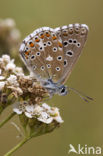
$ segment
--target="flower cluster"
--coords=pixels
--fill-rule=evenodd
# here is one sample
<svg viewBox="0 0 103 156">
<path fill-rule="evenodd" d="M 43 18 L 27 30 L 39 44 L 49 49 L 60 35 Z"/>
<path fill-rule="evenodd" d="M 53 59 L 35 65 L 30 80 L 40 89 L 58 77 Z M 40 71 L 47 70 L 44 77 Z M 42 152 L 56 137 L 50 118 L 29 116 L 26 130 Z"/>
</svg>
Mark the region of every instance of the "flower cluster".
<svg viewBox="0 0 103 156">
<path fill-rule="evenodd" d="M 17 46 L 20 41 L 20 33 L 18 29 L 16 27 L 14 20 L 10 19 L 6 19 L 4 20 L 0 20 L 0 53 L 3 54 L 0 58 L 0 115 L 8 106 L 12 106 L 12 112 L 4 121 L 0 123 L 0 127 L 1 127 L 7 122 L 15 115 L 17 115 L 19 119 L 20 123 L 24 130 L 24 134 L 21 136 L 24 136 L 24 140 L 15 148 L 6 154 L 6 155 L 10 155 L 16 150 L 29 140 L 34 137 L 49 133 L 55 129 L 61 125 L 59 124 L 63 123 L 63 121 L 60 115 L 59 109 L 56 107 L 52 107 L 43 102 L 44 99 L 49 98 L 49 94 L 47 90 L 35 79 L 34 74 L 33 76 L 30 72 L 30 75 L 26 76 L 24 72 L 23 73 L 24 66 L 19 61 L 19 65 L 21 64 L 22 68 L 17 66 L 14 59 L 11 59 L 9 55 L 7 55 L 7 53 L 11 55 L 11 57 L 16 58 L 17 64 L 18 64 L 19 55 L 18 54 L 18 48 Z M 20 133 L 22 128 L 18 128 L 18 126 L 16 126 L 19 130 Z"/>
<path fill-rule="evenodd" d="M 16 50 L 17 49 L 17 45 L 20 41 L 20 37 L 21 35 L 19 31 L 16 27 L 16 24 L 14 20 L 10 18 L 6 18 L 8 19 L 0 19 L 0 47 L 2 51 L 2 53 L 7 53 L 7 52 L 9 53 L 12 49 L 12 52 Z"/>
<path fill-rule="evenodd" d="M 14 91 L 15 95 L 17 94 L 18 96 L 23 95 L 25 100 L 25 96 L 27 95 L 32 97 L 33 95 L 33 100 L 34 98 L 35 100 L 34 95 L 38 96 L 36 95 L 41 95 L 43 96 L 46 92 L 39 84 L 35 83 L 36 81 L 31 75 L 27 76 L 25 76 L 21 67 L 17 67 L 14 63 L 14 59 L 9 59 L 11 58 L 7 55 L 3 55 L 0 59 L 0 90 L 7 89 L 7 88 L 11 90 L 12 91 Z"/>
<path fill-rule="evenodd" d="M 23 100 L 21 101 L 28 100 L 29 100 L 29 102 L 34 104 L 37 103 L 39 104 L 42 100 L 46 93 L 45 89 L 37 83 L 35 79 L 31 75 L 27 76 L 26 77 L 21 67 L 17 67 L 15 63 L 14 64 L 14 59 L 10 59 L 10 56 L 8 55 L 2 55 L 2 57 L 0 59 L 0 114 L 9 104 L 10 106 L 13 102 Z"/>
<path fill-rule="evenodd" d="M 14 62 L 14 59 L 9 59 L 11 58 L 7 55 L 3 55 L 0 59 L 0 112 L 9 105 L 13 105 L 13 111 L 14 113 L 19 115 L 22 126 L 26 125 L 25 126 L 25 128 L 29 126 L 30 130 L 30 132 L 34 137 L 34 132 L 36 131 L 37 134 L 36 135 L 40 133 L 40 134 L 44 134 L 53 130 L 54 129 L 63 122 L 59 112 L 59 109 L 55 107 L 51 107 L 45 103 L 42 104 L 42 102 L 43 98 L 47 96 L 48 94 L 46 90 L 36 81 L 33 75 L 31 75 L 25 76 L 24 72 L 23 72 L 22 68 L 16 66 Z M 35 127 L 37 128 L 38 127 L 35 131 Z"/>
<path fill-rule="evenodd" d="M 45 103 L 44 103 L 41 105 L 35 104 L 34 106 L 33 104 L 31 105 L 27 102 L 26 101 L 24 102 L 14 104 L 13 109 L 13 111 L 20 115 L 20 114 L 24 113 L 26 117 L 31 118 L 37 118 L 37 120 L 47 124 L 49 124 L 55 120 L 56 122 L 60 123 L 64 122 L 63 121 L 60 115 L 59 110 L 57 107 L 51 107 Z"/>
<path fill-rule="evenodd" d="M 21 124 L 24 127 L 25 131 L 28 130 L 29 136 L 34 137 L 40 135 L 42 135 L 48 133 L 52 131 L 62 123 L 63 123 L 63 121 L 60 115 L 59 109 L 56 107 L 51 107 L 45 103 L 41 104 L 42 105 L 36 104 L 35 105 L 33 104 L 28 103 L 30 102 L 25 101 L 18 103 L 18 102 L 13 105 L 13 111 L 17 114 L 19 115 Z"/>
<path fill-rule="evenodd" d="M 25 75 L 24 74 L 22 70 L 22 68 L 18 67 L 14 64 L 14 59 L 12 59 L 11 61 L 10 56 L 6 55 L 3 55 L 0 59 L 0 90 L 2 90 L 6 88 L 7 90 L 7 88 L 11 88 L 11 90 L 15 90 L 17 93 L 21 95 L 22 93 L 22 91 L 20 87 L 19 88 L 19 84 L 17 80 L 17 76 L 19 75 L 23 76 L 21 75 Z"/>
</svg>

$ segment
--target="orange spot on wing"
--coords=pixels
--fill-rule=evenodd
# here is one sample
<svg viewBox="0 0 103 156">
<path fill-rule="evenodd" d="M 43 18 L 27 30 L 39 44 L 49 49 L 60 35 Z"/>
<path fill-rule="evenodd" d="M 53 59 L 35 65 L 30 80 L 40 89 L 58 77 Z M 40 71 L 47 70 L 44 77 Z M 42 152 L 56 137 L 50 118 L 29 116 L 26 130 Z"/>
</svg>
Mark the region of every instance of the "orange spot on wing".
<svg viewBox="0 0 103 156">
<path fill-rule="evenodd" d="M 36 42 L 39 42 L 41 40 L 39 39 L 35 39 Z"/>
<path fill-rule="evenodd" d="M 25 55 L 29 55 L 30 54 L 30 50 L 28 51 L 27 52 L 26 50 Z"/>
<path fill-rule="evenodd" d="M 34 44 L 32 43 L 30 43 L 30 47 L 34 47 Z"/>
<path fill-rule="evenodd" d="M 42 40 L 44 37 L 43 33 L 40 37 Z"/>
<path fill-rule="evenodd" d="M 58 38 L 55 36 L 53 36 L 52 39 L 55 40 Z"/>
<path fill-rule="evenodd" d="M 28 56 L 26 54 L 25 58 L 28 59 Z"/>
<path fill-rule="evenodd" d="M 65 32 L 64 31 L 63 36 L 67 36 L 69 35 Z"/>
<path fill-rule="evenodd" d="M 45 34 L 47 35 L 45 36 L 50 37 L 50 34 L 48 33 Z"/>
<path fill-rule="evenodd" d="M 63 46 L 61 42 L 58 42 L 59 47 L 62 48 Z"/>
</svg>

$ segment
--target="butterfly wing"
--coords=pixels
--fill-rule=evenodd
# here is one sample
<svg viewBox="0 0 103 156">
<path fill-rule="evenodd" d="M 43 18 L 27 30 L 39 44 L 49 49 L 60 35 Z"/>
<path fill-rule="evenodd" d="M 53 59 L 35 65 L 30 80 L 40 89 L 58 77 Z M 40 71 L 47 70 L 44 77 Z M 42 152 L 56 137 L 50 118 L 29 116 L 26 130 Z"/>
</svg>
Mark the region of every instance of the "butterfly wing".
<svg viewBox="0 0 103 156">
<path fill-rule="evenodd" d="M 61 39 L 60 37 L 59 39 L 52 28 L 52 32 L 51 29 L 45 31 L 45 28 L 42 29 L 44 29 L 45 37 L 43 42 L 46 44 L 45 49 L 45 54 L 44 58 L 45 60 L 45 64 L 46 64 L 50 79 L 52 79 L 53 82 L 57 82 L 60 78 L 63 72 L 63 66 L 64 58 L 63 49 L 63 45 L 61 48 L 60 43 L 62 44 Z"/>
<path fill-rule="evenodd" d="M 63 51 L 63 47 L 61 38 L 56 36 L 54 29 L 47 27 L 43 27 L 41 28 L 36 30 L 31 34 L 27 37 L 25 38 L 20 48 L 20 53 L 24 62 L 28 68 L 35 76 L 35 77 L 41 81 L 45 79 L 48 80 L 48 79 L 52 79 L 53 82 L 57 82 L 60 78 L 63 72 L 64 55 Z"/>
<path fill-rule="evenodd" d="M 41 77 L 45 78 L 49 77 L 48 73 L 46 72 L 44 72 L 44 70 L 46 67 L 44 63 L 43 57 L 44 55 L 44 51 L 43 46 L 38 45 L 40 44 L 42 45 L 41 41 L 37 35 L 38 33 L 38 31 L 36 31 L 34 32 L 28 36 L 23 40 L 23 44 L 22 42 L 19 52 L 20 51 L 21 58 L 22 58 L 25 64 L 29 71 L 33 73 L 37 79 L 41 79 Z"/>
<path fill-rule="evenodd" d="M 84 24 L 71 24 L 68 26 L 63 26 L 59 31 L 60 36 L 61 34 L 62 44 L 63 42 L 64 58 L 64 68 L 63 73 L 61 79 L 57 82 L 63 84 L 64 84 L 70 75 L 71 72 L 73 68 L 80 56 L 83 48 L 85 44 L 87 37 L 88 31 L 88 27 Z M 56 30 L 58 33 L 58 28 Z"/>
</svg>

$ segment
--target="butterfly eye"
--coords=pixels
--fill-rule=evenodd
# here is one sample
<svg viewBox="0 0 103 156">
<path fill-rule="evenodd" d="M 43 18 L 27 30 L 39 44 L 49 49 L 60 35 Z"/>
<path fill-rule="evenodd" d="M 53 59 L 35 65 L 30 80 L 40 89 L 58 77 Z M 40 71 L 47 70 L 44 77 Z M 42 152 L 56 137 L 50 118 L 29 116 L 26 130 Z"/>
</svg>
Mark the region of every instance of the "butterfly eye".
<svg viewBox="0 0 103 156">
<path fill-rule="evenodd" d="M 65 92 L 65 88 L 64 87 L 61 89 L 61 93 L 64 93 Z"/>
<path fill-rule="evenodd" d="M 68 93 L 67 88 L 64 86 L 63 85 L 60 89 L 59 94 L 60 95 L 64 96 L 65 95 Z"/>
</svg>

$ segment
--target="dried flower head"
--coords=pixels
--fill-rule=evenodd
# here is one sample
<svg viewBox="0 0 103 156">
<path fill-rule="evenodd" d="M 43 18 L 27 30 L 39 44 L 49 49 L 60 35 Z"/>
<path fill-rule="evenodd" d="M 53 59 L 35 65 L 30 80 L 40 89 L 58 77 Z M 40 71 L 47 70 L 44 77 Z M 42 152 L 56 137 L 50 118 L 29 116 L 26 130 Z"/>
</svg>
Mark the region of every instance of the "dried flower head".
<svg viewBox="0 0 103 156">
<path fill-rule="evenodd" d="M 30 75 L 26 77 L 21 67 L 17 67 L 15 63 L 14 64 L 14 59 L 9 59 L 11 58 L 7 55 L 3 55 L 0 59 L 0 89 L 2 92 L 1 94 L 5 93 L 7 96 L 7 98 L 11 100 L 11 102 L 9 101 L 10 102 L 6 105 L 10 104 L 8 105 L 12 104 L 12 99 L 13 101 L 28 100 L 29 100 L 29 103 L 33 104 L 37 103 L 39 104 L 43 99 L 43 98 L 47 93 L 45 89 Z M 8 101 L 7 99 L 6 101 Z"/>
</svg>

